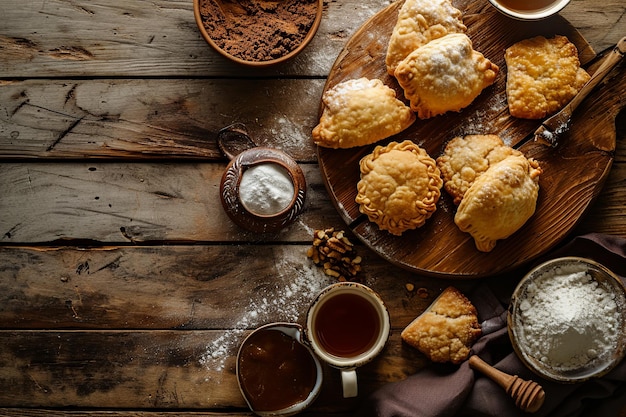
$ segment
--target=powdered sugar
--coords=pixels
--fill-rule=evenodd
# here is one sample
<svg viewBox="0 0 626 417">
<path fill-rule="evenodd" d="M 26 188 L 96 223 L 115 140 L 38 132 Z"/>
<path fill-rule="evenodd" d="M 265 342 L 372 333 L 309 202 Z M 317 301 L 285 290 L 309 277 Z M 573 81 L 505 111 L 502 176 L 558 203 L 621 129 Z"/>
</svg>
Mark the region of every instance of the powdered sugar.
<svg viewBox="0 0 626 417">
<path fill-rule="evenodd" d="M 206 349 L 199 362 L 209 370 L 218 371 L 224 370 L 227 360 L 235 355 L 243 338 L 245 333 L 249 330 L 271 322 L 285 322 L 302 323 L 309 305 L 314 298 L 323 288 L 332 283 L 332 279 L 325 275 L 323 271 L 307 260 L 306 254 L 301 251 L 287 248 L 275 254 L 275 264 L 276 272 L 275 276 L 267 277 L 267 284 L 258 291 L 250 294 L 250 298 L 244 301 L 248 305 L 233 327 L 224 331 L 222 335 L 207 345 Z"/>
<path fill-rule="evenodd" d="M 581 265 L 561 266 L 538 277 L 526 287 L 526 297 L 520 304 L 520 318 L 522 326 L 522 341 L 525 345 L 530 356 L 551 368 L 567 371 L 577 369 L 609 354 L 616 345 L 619 334 L 620 319 L 618 307 L 613 293 L 595 280 Z"/>
<path fill-rule="evenodd" d="M 266 163 L 253 166 L 244 171 L 240 183 L 239 194 L 242 204 L 251 212 L 263 215 L 270 215 L 275 214 L 287 208 L 294 197 L 295 190 L 294 185 L 286 169 L 278 164 L 270 163 Z"/>
</svg>

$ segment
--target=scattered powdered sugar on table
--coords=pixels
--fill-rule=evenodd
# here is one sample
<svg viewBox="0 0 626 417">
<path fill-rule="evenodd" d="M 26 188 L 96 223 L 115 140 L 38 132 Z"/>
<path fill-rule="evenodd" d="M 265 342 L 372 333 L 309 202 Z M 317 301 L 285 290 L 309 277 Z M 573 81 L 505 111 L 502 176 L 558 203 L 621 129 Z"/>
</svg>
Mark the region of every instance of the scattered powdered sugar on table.
<svg viewBox="0 0 626 417">
<path fill-rule="evenodd" d="M 616 346 L 619 335 L 620 320 L 619 311 L 614 295 L 591 277 L 587 271 L 581 271 L 579 266 L 564 266 L 542 275 L 528 285 L 525 298 L 520 304 L 522 331 L 522 341 L 526 345 L 528 354 L 537 360 L 554 369 L 573 370 L 586 365 L 595 359 L 602 359 Z"/>
<path fill-rule="evenodd" d="M 200 364 L 213 371 L 221 371 L 225 368 L 227 359 L 235 355 L 244 336 L 247 331 L 268 323 L 277 322 L 302 322 L 309 305 L 317 294 L 325 287 L 333 282 L 322 270 L 306 259 L 306 254 L 294 249 L 286 250 L 275 254 L 276 262 L 276 276 L 267 276 L 267 285 L 250 295 L 250 299 L 246 301 L 248 305 L 245 312 L 237 321 L 232 329 L 225 330 L 223 334 L 206 346 L 206 350 L 200 359 Z M 302 261 L 294 258 L 301 257 Z"/>
</svg>

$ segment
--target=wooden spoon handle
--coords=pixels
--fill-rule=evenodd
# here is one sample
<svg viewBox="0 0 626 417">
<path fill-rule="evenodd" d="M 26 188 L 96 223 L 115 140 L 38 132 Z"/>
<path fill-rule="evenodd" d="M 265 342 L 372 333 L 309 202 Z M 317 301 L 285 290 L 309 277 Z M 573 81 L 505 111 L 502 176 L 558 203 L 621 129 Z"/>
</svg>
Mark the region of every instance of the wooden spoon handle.
<svg viewBox="0 0 626 417">
<path fill-rule="evenodd" d="M 620 61 L 626 52 L 626 37 L 623 37 L 607 56 L 604 60 L 601 65 L 594 73 L 588 82 L 583 86 L 579 92 L 570 102 L 566 107 L 566 108 L 570 115 L 583 100 L 604 78 Z"/>
<path fill-rule="evenodd" d="M 505 373 L 491 366 L 475 355 L 472 355 L 469 360 L 469 364 L 471 368 L 479 371 L 491 379 L 506 390 L 508 390 L 509 386 L 512 384 L 516 377 Z"/>
</svg>

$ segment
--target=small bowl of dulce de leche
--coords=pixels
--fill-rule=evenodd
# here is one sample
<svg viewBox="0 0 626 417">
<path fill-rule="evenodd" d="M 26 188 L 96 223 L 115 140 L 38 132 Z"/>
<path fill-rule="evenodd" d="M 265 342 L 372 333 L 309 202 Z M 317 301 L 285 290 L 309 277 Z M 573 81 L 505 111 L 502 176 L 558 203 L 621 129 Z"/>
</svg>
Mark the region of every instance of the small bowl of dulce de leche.
<svg viewBox="0 0 626 417">
<path fill-rule="evenodd" d="M 516 354 L 526 366 L 541 377 L 558 382 L 573 383 L 604 375 L 621 362 L 626 352 L 626 290 L 620 278 L 604 266 L 592 260 L 578 257 L 564 257 L 548 261 L 534 268 L 520 281 L 513 294 L 508 313 L 508 331 Z"/>
<path fill-rule="evenodd" d="M 302 340 L 302 327 L 294 323 L 271 323 L 258 328 L 246 337 L 240 347 L 237 357 L 236 372 L 240 390 L 250 409 L 256 414 L 262 417 L 277 416 L 289 416 L 301 412 L 313 403 L 321 390 L 323 375 L 321 364 L 312 351 Z"/>
<path fill-rule="evenodd" d="M 559 12 L 569 4 L 570 0 L 489 0 L 492 5 L 499 11 L 505 15 L 520 20 L 540 20 L 551 16 Z"/>
</svg>

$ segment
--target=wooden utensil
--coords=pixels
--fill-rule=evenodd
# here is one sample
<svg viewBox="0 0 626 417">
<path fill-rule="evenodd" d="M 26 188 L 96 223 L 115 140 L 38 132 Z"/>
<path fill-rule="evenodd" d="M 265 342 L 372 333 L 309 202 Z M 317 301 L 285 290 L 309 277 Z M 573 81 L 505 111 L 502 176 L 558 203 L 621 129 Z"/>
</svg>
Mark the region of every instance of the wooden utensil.
<svg viewBox="0 0 626 417">
<path fill-rule="evenodd" d="M 571 117 L 574 111 L 584 99 L 604 78 L 621 60 L 626 52 L 626 37 L 623 37 L 617 44 L 604 60 L 602 64 L 589 80 L 572 100 L 560 111 L 551 117 L 545 120 L 542 124 L 535 132 L 535 141 L 550 146 L 555 147 L 558 145 L 559 137 L 569 129 Z"/>
<path fill-rule="evenodd" d="M 491 366 L 474 354 L 469 360 L 469 364 L 471 368 L 479 371 L 491 379 L 506 390 L 506 391 L 515 401 L 516 406 L 526 412 L 533 413 L 539 410 L 543 404 L 545 399 L 545 393 L 541 385 L 531 380 L 525 380 L 515 375 L 509 375 Z"/>
</svg>

